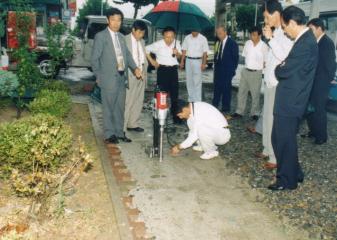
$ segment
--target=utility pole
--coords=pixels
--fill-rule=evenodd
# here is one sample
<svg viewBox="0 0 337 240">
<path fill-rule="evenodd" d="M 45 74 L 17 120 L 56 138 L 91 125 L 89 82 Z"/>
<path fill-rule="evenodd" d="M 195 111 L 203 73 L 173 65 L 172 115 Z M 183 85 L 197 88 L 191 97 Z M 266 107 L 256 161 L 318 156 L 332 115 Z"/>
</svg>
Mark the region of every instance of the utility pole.
<svg viewBox="0 0 337 240">
<path fill-rule="evenodd" d="M 320 0 L 312 0 L 311 3 L 310 15 L 310 19 L 319 17 L 319 8 Z"/>
<path fill-rule="evenodd" d="M 101 17 L 103 14 L 103 0 L 101 0 Z"/>
<path fill-rule="evenodd" d="M 257 21 L 258 7 L 258 3 L 256 3 L 255 6 L 255 23 L 254 21 L 255 25 L 253 26 L 257 26 Z"/>
</svg>

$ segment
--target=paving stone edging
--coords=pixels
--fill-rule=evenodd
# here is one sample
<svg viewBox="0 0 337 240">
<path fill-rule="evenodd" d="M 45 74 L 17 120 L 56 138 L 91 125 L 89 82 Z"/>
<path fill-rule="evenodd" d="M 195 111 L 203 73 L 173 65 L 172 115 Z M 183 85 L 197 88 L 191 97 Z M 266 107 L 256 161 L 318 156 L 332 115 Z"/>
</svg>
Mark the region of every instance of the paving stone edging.
<svg viewBox="0 0 337 240">
<path fill-rule="evenodd" d="M 135 208 L 133 204 L 133 197 L 129 195 L 129 191 L 134 187 L 136 182 L 133 180 L 121 157 L 121 152 L 118 146 L 113 144 L 106 144 L 102 141 L 103 137 L 103 132 L 100 125 L 99 120 L 95 111 L 95 107 L 94 103 L 90 101 L 90 98 L 81 96 L 73 96 L 73 103 L 87 104 L 89 109 L 91 119 L 96 141 L 100 155 L 100 159 L 107 184 L 110 197 L 118 226 L 119 234 L 121 240 L 149 240 L 154 238 L 147 235 L 145 223 L 139 220 L 139 209 Z"/>
</svg>

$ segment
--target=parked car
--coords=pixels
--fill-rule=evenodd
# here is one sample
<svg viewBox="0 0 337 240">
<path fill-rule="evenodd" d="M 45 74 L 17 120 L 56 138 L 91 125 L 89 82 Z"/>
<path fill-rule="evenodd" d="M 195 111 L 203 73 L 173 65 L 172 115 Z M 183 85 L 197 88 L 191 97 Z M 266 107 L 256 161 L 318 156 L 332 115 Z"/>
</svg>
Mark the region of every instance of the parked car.
<svg viewBox="0 0 337 240">
<path fill-rule="evenodd" d="M 100 16 L 90 15 L 85 18 L 89 21 L 86 27 L 82 38 L 77 38 L 74 45 L 75 49 L 74 56 L 68 64 L 69 66 L 78 67 L 86 67 L 91 70 L 90 60 L 95 34 L 103 30 L 107 27 L 107 20 L 105 16 Z M 121 33 L 125 35 L 129 34 L 131 32 L 133 23 L 136 20 L 128 18 L 123 19 L 123 24 L 120 30 Z M 148 30 L 144 38 L 147 43 L 148 37 L 151 33 L 151 24 L 148 20 L 143 20 L 148 26 Z"/>
<path fill-rule="evenodd" d="M 75 49 L 75 53 L 73 58 L 67 64 L 68 66 L 79 67 L 86 67 L 89 69 L 91 69 L 90 63 L 91 53 L 93 47 L 93 43 L 95 35 L 107 27 L 107 20 L 105 16 L 100 16 L 90 15 L 86 17 L 88 21 L 88 23 L 83 33 L 84 33 L 81 39 L 77 38 L 74 45 Z M 144 39 L 146 44 L 149 44 L 157 40 L 157 35 L 154 34 L 156 30 L 152 27 L 150 22 L 144 19 L 140 19 L 146 23 L 148 27 Z M 124 18 L 122 26 L 120 32 L 125 35 L 129 34 L 131 32 L 134 19 Z M 212 68 L 214 61 L 214 53 L 211 49 L 208 53 L 207 64 L 209 68 Z M 153 69 L 149 63 L 149 70 Z"/>
</svg>

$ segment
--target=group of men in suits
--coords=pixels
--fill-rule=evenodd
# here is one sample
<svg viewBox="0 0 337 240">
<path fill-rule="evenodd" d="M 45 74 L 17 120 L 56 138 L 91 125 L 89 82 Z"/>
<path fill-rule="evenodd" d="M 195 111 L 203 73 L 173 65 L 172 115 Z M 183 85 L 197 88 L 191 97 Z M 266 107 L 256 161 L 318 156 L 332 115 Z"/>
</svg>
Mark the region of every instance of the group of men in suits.
<svg viewBox="0 0 337 240">
<path fill-rule="evenodd" d="M 264 104 L 262 118 L 263 151 L 255 156 L 268 160 L 264 167 L 268 169 L 277 169 L 276 181 L 267 188 L 271 190 L 297 189 L 298 183 L 303 182 L 304 176 L 298 159 L 297 136 L 300 122 L 306 116 L 309 132 L 301 137 L 315 138 L 314 144 L 324 144 L 327 140 L 327 114 L 325 109 L 330 83 L 333 79 L 336 69 L 336 60 L 334 43 L 325 33 L 323 21 L 319 19 L 313 19 L 306 24 L 305 13 L 298 7 L 290 6 L 283 10 L 281 3 L 277 0 L 267 0 L 264 6 L 265 25 L 263 29 L 263 35 L 268 48 L 264 65 Z M 224 114 L 230 112 L 231 84 L 238 62 L 238 48 L 234 40 L 227 36 L 225 28 L 219 27 L 216 32 L 219 39 L 215 56 L 214 85 L 214 92 L 213 105 L 217 107 L 222 96 L 222 110 Z M 243 112 L 239 106 L 232 117 L 241 117 Z M 248 71 L 261 70 L 247 67 L 249 65 L 254 66 L 254 64 L 247 64 L 247 58 L 245 66 Z M 248 74 L 245 80 L 252 81 L 253 74 Z M 257 57 L 252 47 L 251 52 Z M 247 71 L 243 69 L 243 73 Z"/>
<path fill-rule="evenodd" d="M 277 49 L 283 46 L 283 52 L 289 49 L 285 57 L 274 69 L 273 73 L 277 81 L 275 88 L 273 104 L 273 115 L 271 137 L 272 150 L 276 159 L 276 181 L 267 188 L 274 191 L 283 190 L 291 190 L 296 189 L 299 183 L 303 182 L 304 175 L 300 165 L 298 157 L 297 136 L 301 120 L 306 117 L 309 109 L 308 119 L 309 132 L 306 136 L 315 138 L 315 144 L 321 144 L 327 141 L 327 124 L 325 108 L 328 96 L 328 90 L 336 70 L 335 49 L 334 43 L 324 33 L 324 25 L 321 19 L 312 19 L 307 25 L 304 11 L 297 7 L 290 6 L 282 11 L 275 11 L 274 14 L 279 15 L 282 31 L 288 38 L 292 40 L 292 47 L 286 48 L 284 41 L 275 41 L 276 35 L 276 28 L 273 32 L 268 24 L 264 29 L 264 35 L 270 51 L 276 58 L 278 56 Z M 264 16 L 268 19 L 272 14 L 269 10 L 276 6 L 282 7 L 277 0 L 269 0 L 266 4 Z M 264 109 L 270 103 L 265 101 Z M 266 69 L 270 63 L 266 62 Z"/>
<path fill-rule="evenodd" d="M 324 23 L 319 19 L 313 19 L 306 26 L 306 19 L 303 10 L 292 5 L 283 10 L 278 0 L 267 0 L 264 11 L 265 23 L 263 34 L 269 49 L 265 64 L 265 97 L 263 116 L 263 143 L 265 150 L 260 154 L 270 158 L 277 169 L 276 181 L 267 188 L 274 190 L 296 189 L 298 184 L 303 181 L 304 176 L 299 163 L 296 136 L 298 132 L 300 122 L 308 108 L 312 109 L 308 115 L 309 133 L 305 136 L 315 138 L 315 143 L 321 144 L 327 141 L 327 124 L 325 107 L 330 83 L 336 70 L 335 57 L 335 47 L 333 43 L 324 33 Z M 107 12 L 108 28 L 96 34 L 92 53 L 91 64 L 101 90 L 105 141 L 109 143 L 132 142 L 125 134 L 125 130 L 140 132 L 144 130 L 137 125 L 143 104 L 147 65 L 147 58 L 157 69 L 157 85 L 171 94 L 172 112 L 175 122 L 180 121 L 177 117 L 178 83 L 178 63 L 177 59 L 181 54 L 180 44 L 175 39 L 175 30 L 169 27 L 163 30 L 163 39 L 150 45 L 145 48 L 143 38 L 146 28 L 144 21 L 135 21 L 131 33 L 125 37 L 119 33 L 123 18 L 123 13 L 114 7 Z M 221 101 L 221 109 L 224 114 L 230 112 L 232 79 L 237 69 L 239 57 L 239 49 L 237 43 L 228 35 L 225 26 L 220 26 L 215 30 L 219 41 L 216 46 L 214 72 L 214 94 L 212 104 L 218 109 Z M 156 53 L 157 59 L 153 59 L 149 53 Z"/>
</svg>

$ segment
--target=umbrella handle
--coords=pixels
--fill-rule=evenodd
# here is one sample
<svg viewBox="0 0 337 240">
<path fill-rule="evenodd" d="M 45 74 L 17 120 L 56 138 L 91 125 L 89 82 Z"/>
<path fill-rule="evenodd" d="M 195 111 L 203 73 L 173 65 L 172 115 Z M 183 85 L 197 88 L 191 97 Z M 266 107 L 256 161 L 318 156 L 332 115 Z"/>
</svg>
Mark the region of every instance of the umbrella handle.
<svg viewBox="0 0 337 240">
<path fill-rule="evenodd" d="M 175 41 L 174 48 L 176 48 L 177 38 L 178 33 L 179 29 L 180 18 L 180 14 L 178 10 L 177 24 L 177 29 L 176 30 Z M 175 57 L 175 54 L 172 54 L 172 57 Z"/>
</svg>

